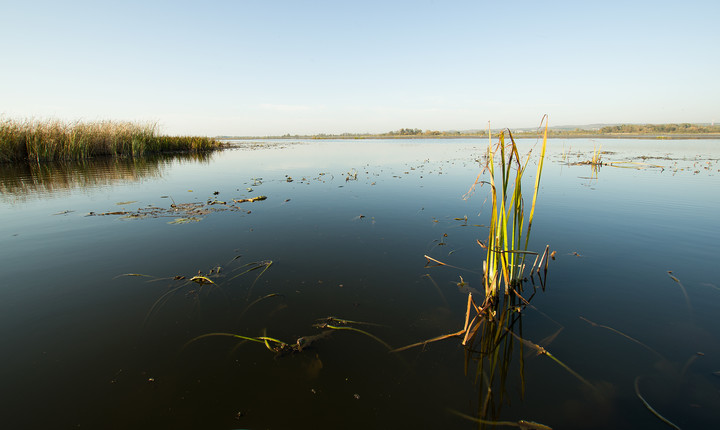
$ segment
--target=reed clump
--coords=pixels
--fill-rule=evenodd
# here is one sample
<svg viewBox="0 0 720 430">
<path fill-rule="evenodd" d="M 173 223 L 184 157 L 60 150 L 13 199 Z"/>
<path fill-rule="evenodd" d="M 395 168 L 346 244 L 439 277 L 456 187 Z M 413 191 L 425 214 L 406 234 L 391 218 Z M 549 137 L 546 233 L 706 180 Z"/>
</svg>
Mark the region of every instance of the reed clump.
<svg viewBox="0 0 720 430">
<path fill-rule="evenodd" d="M 467 374 L 471 361 L 475 363 L 475 378 L 479 388 L 477 420 L 480 430 L 489 426 L 509 425 L 530 429 L 549 429 L 544 425 L 522 420 L 515 422 L 497 420 L 507 394 L 506 386 L 513 357 L 519 357 L 520 393 L 524 396 L 524 349 L 528 348 L 554 361 L 583 383 L 591 387 L 590 383 L 553 355 L 546 348 L 522 337 L 522 315 L 539 286 L 543 291 L 546 285 L 548 261 L 550 257 L 549 245 L 542 252 L 528 251 L 547 143 L 547 116 L 543 120 L 542 142 L 533 185 L 529 193 L 524 193 L 523 186 L 526 171 L 530 164 L 532 150 L 523 158 L 509 129 L 501 133 L 495 146 L 489 138 L 484 168 L 464 198 L 471 196 L 478 185 L 489 185 L 490 218 L 487 239 L 476 241 L 486 252 L 482 274 L 483 291 L 476 293 L 484 296 L 481 301 L 469 292 L 463 330 L 392 350 L 397 352 L 450 338 L 460 338 L 465 351 L 465 370 Z M 426 259 L 440 266 L 454 267 L 425 255 Z M 532 198 L 528 214 L 525 205 L 525 197 L 529 194 Z M 531 292 L 524 291 L 528 283 L 533 287 Z M 487 180 L 482 178 L 487 172 Z M 554 339 L 559 330 L 550 339 Z"/>
<path fill-rule="evenodd" d="M 197 136 L 169 136 L 160 134 L 157 124 L 120 121 L 75 122 L 70 123 L 57 120 L 24 120 L 0 119 L 0 162 L 70 160 L 82 159 L 99 156 L 109 156 L 113 157 L 124 156 L 135 157 L 153 153 L 174 152 L 194 152 L 209 151 L 221 148 L 223 144 L 213 138 Z"/>
<path fill-rule="evenodd" d="M 485 242 L 477 241 L 486 251 L 486 258 L 483 264 L 483 283 L 485 296 L 481 306 L 476 305 L 469 296 L 468 314 L 475 309 L 473 321 L 466 325 L 467 329 L 463 344 L 468 348 L 468 356 L 476 360 L 476 378 L 481 384 L 478 416 L 484 419 L 495 418 L 502 406 L 510 364 L 516 350 L 519 354 L 521 381 L 520 392 L 524 394 L 524 347 L 530 347 L 540 354 L 552 358 L 576 376 L 579 376 L 543 348 L 522 337 L 522 314 L 535 292 L 534 276 L 538 275 L 540 285 L 544 291 L 549 257 L 549 246 L 541 253 L 529 251 L 528 248 L 547 143 L 547 117 L 543 117 L 545 128 L 534 180 L 534 186 L 531 190 L 532 201 L 528 216 L 525 211 L 523 179 L 530 160 L 530 153 L 523 159 L 509 130 L 500 134 L 497 145 L 488 144 L 487 161 L 484 171 L 488 172 L 489 181 L 476 180 L 475 186 L 479 183 L 489 185 L 491 209 L 488 236 Z M 535 257 L 529 272 L 534 291 L 527 298 L 523 295 L 527 272 L 526 257 Z"/>
</svg>

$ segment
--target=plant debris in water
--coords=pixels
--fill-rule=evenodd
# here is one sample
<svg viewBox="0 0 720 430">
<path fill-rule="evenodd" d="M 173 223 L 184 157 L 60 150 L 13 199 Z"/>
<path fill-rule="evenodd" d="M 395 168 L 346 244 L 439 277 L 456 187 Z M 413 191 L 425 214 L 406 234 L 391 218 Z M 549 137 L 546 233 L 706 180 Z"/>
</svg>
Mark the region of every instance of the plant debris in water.
<svg viewBox="0 0 720 430">
<path fill-rule="evenodd" d="M 168 224 L 184 224 L 198 222 L 202 220 L 204 216 L 214 212 L 231 211 L 249 213 L 251 212 L 238 206 L 243 203 L 252 202 L 256 202 L 266 200 L 267 196 L 257 196 L 251 198 L 235 199 L 230 203 L 212 198 L 204 202 L 176 203 L 174 202 L 168 207 L 149 206 L 131 211 L 122 210 L 124 211 L 90 212 L 86 216 L 106 216 L 117 215 L 127 219 L 145 218 L 176 217 L 173 221 L 168 222 Z M 116 203 L 119 205 L 134 203 L 134 201 Z"/>
<path fill-rule="evenodd" d="M 258 343 L 262 343 L 269 350 L 275 353 L 274 358 L 280 358 L 302 352 L 314 346 L 319 341 L 327 338 L 334 332 L 338 330 L 347 330 L 357 332 L 369 337 L 383 345 L 388 350 L 392 349 L 387 343 L 369 332 L 353 327 L 349 324 L 363 324 L 374 325 L 376 324 L 348 320 L 332 317 L 328 317 L 317 320 L 313 327 L 324 330 L 319 333 L 314 335 L 301 336 L 291 343 L 287 343 L 277 339 L 265 336 L 265 335 L 254 337 L 245 336 L 233 333 L 220 332 L 203 334 L 192 339 L 183 346 L 183 349 L 195 342 L 201 339 L 212 337 L 228 337 Z M 260 299 L 268 298 L 276 295 L 269 295 Z"/>
<path fill-rule="evenodd" d="M 144 319 L 146 325 L 174 295 L 184 292 L 185 297 L 199 300 L 202 295 L 209 294 L 214 288 L 218 290 L 240 276 L 254 270 L 263 268 L 248 288 L 248 298 L 252 288 L 258 280 L 272 264 L 272 260 L 264 260 L 257 262 L 252 262 L 230 270 L 230 274 L 242 270 L 242 272 L 226 279 L 225 268 L 221 266 L 212 267 L 206 274 L 199 270 L 195 276 L 178 275 L 167 277 L 158 277 L 137 273 L 128 273 L 119 275 L 115 277 L 138 277 L 151 278 L 145 282 L 169 281 L 168 288 L 151 306 Z M 243 312 L 243 314 L 253 305 L 264 299 L 276 296 L 279 294 L 269 294 L 249 304 Z M 230 260 L 227 264 L 230 265 L 238 260 L 240 255 Z"/>
</svg>

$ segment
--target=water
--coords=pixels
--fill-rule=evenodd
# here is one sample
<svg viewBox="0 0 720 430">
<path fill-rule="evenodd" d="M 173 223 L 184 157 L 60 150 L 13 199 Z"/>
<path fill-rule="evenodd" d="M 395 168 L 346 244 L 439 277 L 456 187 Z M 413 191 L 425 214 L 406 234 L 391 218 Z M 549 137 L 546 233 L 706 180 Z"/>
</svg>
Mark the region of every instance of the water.
<svg viewBox="0 0 720 430">
<path fill-rule="evenodd" d="M 462 198 L 481 171 L 485 140 L 238 142 L 238 148 L 203 157 L 17 167 L 0 166 L 0 244 L 3 279 L 0 300 L 2 419 L 5 428 L 432 428 L 474 428 L 478 425 L 448 411 L 478 416 L 481 387 L 475 384 L 473 364 L 466 375 L 460 339 L 449 339 L 393 354 L 371 336 L 340 329 L 301 353 L 279 358 L 262 344 L 215 336 L 191 340 L 207 333 L 233 333 L 249 337 L 266 335 L 287 342 L 322 332 L 312 325 L 328 315 L 377 325 L 352 324 L 396 348 L 456 331 L 463 327 L 467 295 L 457 285 L 461 278 L 478 289 L 484 252 L 475 242 L 486 238 L 488 217 L 488 187 L 479 187 L 468 201 Z M 509 400 L 495 416 L 502 421 L 531 420 L 557 428 L 662 428 L 666 426 L 643 405 L 634 386 L 656 411 L 682 428 L 714 428 L 720 416 L 720 329 L 714 317 L 720 307 L 717 214 L 720 208 L 720 141 L 574 140 L 550 140 L 529 248 L 556 250 L 556 260 L 550 262 L 546 292 L 536 294 L 522 317 L 523 337 L 535 343 L 558 333 L 545 348 L 593 385 L 591 389 L 555 362 L 527 348 L 524 355 L 525 395 L 521 400 L 518 355 L 513 360 L 506 387 Z M 624 167 L 571 165 L 589 159 L 601 144 L 603 162 L 644 162 Z M 170 204 L 194 203 L 212 213 L 173 213 Z M 200 285 L 186 281 L 200 271 L 217 285 Z M 455 267 L 426 267 L 425 254 Z M 584 321 L 580 317 L 621 332 L 637 341 Z M 263 196 L 267 200 L 239 203 L 232 200 Z M 530 140 L 519 143 L 524 153 L 537 143 Z M 194 216 L 199 222 L 171 223 Z M 124 211 L 126 215 L 96 215 Z"/>
</svg>

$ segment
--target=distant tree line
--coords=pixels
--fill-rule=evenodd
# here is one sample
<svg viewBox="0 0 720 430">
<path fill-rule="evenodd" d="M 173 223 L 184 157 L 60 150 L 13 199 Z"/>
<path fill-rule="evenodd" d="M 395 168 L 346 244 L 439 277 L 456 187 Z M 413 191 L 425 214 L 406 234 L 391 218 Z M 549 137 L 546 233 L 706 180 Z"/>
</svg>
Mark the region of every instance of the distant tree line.
<svg viewBox="0 0 720 430">
<path fill-rule="evenodd" d="M 387 132 L 389 133 L 386 133 L 391 136 L 400 135 L 419 135 L 423 133 L 424 132 L 420 129 L 414 128 L 413 129 L 407 128 L 401 128 L 400 130 Z"/>
<path fill-rule="evenodd" d="M 459 131 L 448 131 L 428 130 L 424 130 L 416 128 L 401 128 L 401 129 L 384 133 L 383 132 L 382 136 L 450 136 L 471 135 L 484 134 L 484 131 L 469 133 L 462 133 Z"/>
<path fill-rule="evenodd" d="M 615 137 L 619 135 L 663 135 L 720 134 L 720 125 L 703 125 L 686 123 L 678 124 L 627 124 L 606 126 L 589 129 L 576 128 L 572 129 L 562 128 L 549 128 L 548 136 L 563 137 L 601 136 L 606 135 Z M 282 136 L 265 136 L 265 138 L 291 138 L 340 139 L 391 138 L 434 137 L 487 137 L 487 131 L 482 129 L 461 131 L 451 130 L 447 131 L 429 130 L 424 130 L 417 128 L 400 128 L 402 129 L 381 133 L 349 133 L 331 134 L 321 133 L 313 135 L 294 135 L 286 134 Z M 543 130 L 535 129 L 512 129 L 512 134 L 516 137 L 535 137 L 541 134 Z M 505 129 L 493 129 L 492 134 L 496 135 Z M 221 136 L 218 138 L 234 138 L 230 136 Z"/>
<path fill-rule="evenodd" d="M 681 123 L 679 124 L 660 124 L 656 125 L 652 124 L 626 124 L 602 127 L 599 131 L 601 133 L 622 133 L 645 134 L 670 133 L 685 133 L 689 134 L 700 133 L 716 133 L 720 132 L 720 126 L 705 126 L 687 123 Z"/>
</svg>

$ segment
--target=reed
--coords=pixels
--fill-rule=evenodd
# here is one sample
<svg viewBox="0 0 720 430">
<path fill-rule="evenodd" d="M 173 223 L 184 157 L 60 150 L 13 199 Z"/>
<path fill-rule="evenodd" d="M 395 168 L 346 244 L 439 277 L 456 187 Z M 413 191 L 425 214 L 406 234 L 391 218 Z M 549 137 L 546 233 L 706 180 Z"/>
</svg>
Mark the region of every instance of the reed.
<svg viewBox="0 0 720 430">
<path fill-rule="evenodd" d="M 538 162 L 530 212 L 526 220 L 522 185 L 523 179 L 530 160 L 532 151 L 528 153 L 524 160 L 520 157 L 516 143 L 510 131 L 506 130 L 499 135 L 498 142 L 495 146 L 489 143 L 486 155 L 486 165 L 465 196 L 466 200 L 472 194 L 478 184 L 490 186 L 490 195 L 491 209 L 489 231 L 486 243 L 478 242 L 487 252 L 483 267 L 483 282 L 486 300 L 497 302 L 501 290 L 505 296 L 522 292 L 522 281 L 525 275 L 525 261 L 527 255 L 539 255 L 528 250 L 529 240 L 546 150 L 548 125 L 546 115 L 543 119 L 545 126 L 540 156 Z M 485 171 L 489 173 L 489 181 L 480 179 Z M 506 144 L 506 135 L 510 141 Z"/>
<path fill-rule="evenodd" d="M 23 160 L 40 161 L 83 159 L 98 156 L 141 156 L 146 154 L 168 152 L 193 152 L 208 151 L 220 148 L 224 144 L 212 138 L 195 136 L 169 136 L 160 134 L 157 124 L 116 121 L 76 122 L 69 123 L 56 120 L 29 120 L 21 121 L 9 119 L 0 119 L 0 162 L 14 162 Z"/>
<path fill-rule="evenodd" d="M 547 144 L 548 123 L 546 115 L 542 121 L 544 132 L 531 195 L 532 199 L 529 215 L 526 211 L 523 184 L 531 157 L 532 150 L 524 157 L 520 156 L 516 142 L 508 129 L 501 133 L 495 146 L 490 139 L 485 159 L 486 165 L 464 198 L 470 197 L 477 185 L 490 185 L 490 218 L 487 241 L 477 243 L 487 252 L 483 265 L 482 281 L 484 288 L 484 299 L 479 306 L 469 293 L 462 345 L 466 347 L 465 364 L 466 373 L 471 360 L 475 361 L 475 378 L 479 385 L 478 414 L 479 428 L 484 428 L 497 418 L 507 393 L 506 385 L 513 357 L 519 358 L 520 392 L 524 395 L 524 348 L 528 347 L 552 359 L 584 383 L 590 384 L 543 348 L 522 338 L 522 314 L 536 290 L 534 275 L 538 275 L 540 285 L 544 290 L 549 256 L 549 246 L 541 253 L 528 250 Z M 528 299 L 523 294 L 524 285 L 527 281 L 528 269 L 526 262 L 527 256 L 534 256 L 534 261 L 528 272 L 534 288 Z M 486 171 L 489 179 L 481 180 Z"/>
<path fill-rule="evenodd" d="M 524 421 L 497 421 L 507 391 L 506 384 L 513 358 L 519 355 L 520 391 L 524 396 L 524 348 L 529 348 L 551 359 L 584 384 L 594 389 L 593 385 L 544 348 L 522 337 L 522 315 L 536 291 L 535 274 L 543 291 L 546 283 L 548 261 L 555 256 L 547 245 L 542 253 L 528 251 L 529 241 L 537 200 L 547 143 L 548 124 L 546 115 L 541 122 L 545 127 L 535 178 L 530 211 L 526 218 L 522 184 L 532 151 L 522 160 L 511 132 L 507 130 L 499 135 L 498 142 L 494 147 L 490 138 L 484 168 L 466 194 L 466 199 L 473 194 L 478 184 L 490 186 L 491 215 L 487 241 L 476 241 L 487 252 L 483 265 L 482 280 L 485 296 L 479 306 L 469 291 L 463 330 L 391 350 L 395 353 L 451 338 L 460 338 L 465 351 L 465 372 L 467 373 L 471 359 L 476 362 L 475 379 L 479 386 L 478 418 L 469 417 L 479 424 L 480 429 L 490 426 L 508 425 L 523 428 L 549 428 L 545 425 Z M 426 267 L 443 267 L 464 270 L 425 255 Z M 527 274 L 534 290 L 527 298 L 523 296 L 523 285 L 528 282 Z M 527 271 L 526 260 L 528 255 L 535 256 L 532 266 Z M 548 338 L 549 343 L 562 331 L 562 325 L 559 330 Z M 489 180 L 481 180 L 485 172 L 489 172 Z M 461 284 L 466 284 L 461 276 Z"/>
<path fill-rule="evenodd" d="M 639 384 L 641 377 L 638 376 L 634 381 L 634 386 L 636 395 L 641 401 L 646 408 L 655 416 L 663 422 L 669 426 L 677 430 L 680 430 L 680 427 L 679 427 L 670 421 L 655 410 L 640 393 Z"/>
</svg>

